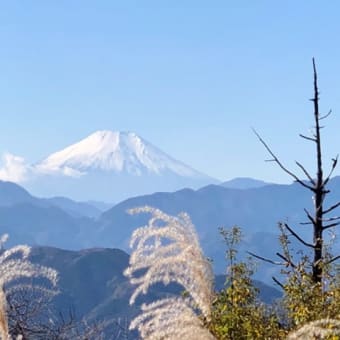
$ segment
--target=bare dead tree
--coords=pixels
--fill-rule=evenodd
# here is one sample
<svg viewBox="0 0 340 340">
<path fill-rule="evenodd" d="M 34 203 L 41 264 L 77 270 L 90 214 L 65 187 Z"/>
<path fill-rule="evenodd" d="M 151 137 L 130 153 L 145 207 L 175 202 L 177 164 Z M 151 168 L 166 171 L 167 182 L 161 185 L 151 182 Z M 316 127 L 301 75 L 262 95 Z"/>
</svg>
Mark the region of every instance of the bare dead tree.
<svg viewBox="0 0 340 340">
<path fill-rule="evenodd" d="M 340 216 L 332 217 L 327 216 L 340 206 L 340 201 L 329 207 L 324 206 L 325 196 L 331 192 L 327 189 L 327 185 L 337 165 L 338 159 L 338 155 L 332 159 L 332 164 L 328 175 L 324 177 L 321 136 L 321 121 L 330 115 L 331 111 L 324 115 L 321 115 L 319 109 L 319 96 L 317 72 L 314 57 L 313 60 L 313 73 L 314 95 L 312 99 L 314 110 L 314 126 L 311 136 L 300 134 L 300 137 L 315 144 L 316 150 L 316 167 L 317 171 L 315 179 L 300 162 L 296 162 L 296 164 L 307 178 L 307 181 L 303 180 L 297 175 L 286 167 L 268 145 L 257 132 L 253 130 L 260 142 L 261 142 L 272 158 L 269 161 L 275 162 L 280 168 L 302 186 L 313 193 L 314 208 L 312 213 L 305 208 L 305 211 L 308 221 L 300 224 L 312 225 L 313 234 L 313 243 L 307 242 L 301 237 L 286 223 L 281 224 L 290 234 L 304 246 L 312 249 L 313 254 L 312 267 L 312 278 L 313 282 L 318 283 L 322 282 L 324 266 L 340 259 L 340 255 L 330 258 L 326 258 L 323 247 L 324 245 L 324 231 L 330 228 L 340 225 Z M 284 265 L 294 268 L 295 265 L 287 254 L 283 254 L 277 253 L 277 256 L 284 262 L 276 262 L 251 253 L 254 256 L 269 263 Z"/>
<path fill-rule="evenodd" d="M 123 339 L 123 325 L 113 320 L 91 321 L 77 318 L 74 309 L 70 308 L 68 313 L 56 312 L 53 307 L 53 299 L 57 292 L 30 284 L 21 284 L 13 289 L 9 289 L 6 293 L 7 305 L 7 312 L 9 323 L 9 332 L 14 339 L 20 335 L 23 340 L 29 339 L 46 340 L 44 339 L 55 340 L 100 340 L 106 338 L 105 331 L 107 328 L 109 334 L 115 330 L 118 335 L 111 339 Z"/>
<path fill-rule="evenodd" d="M 53 298 L 56 294 L 52 290 L 34 286 L 32 283 L 26 284 L 20 284 L 6 290 L 7 312 L 9 323 L 9 332 L 14 337 L 20 335 L 23 340 L 38 336 L 42 333 L 41 324 L 47 321 L 50 315 L 50 304 Z"/>
</svg>

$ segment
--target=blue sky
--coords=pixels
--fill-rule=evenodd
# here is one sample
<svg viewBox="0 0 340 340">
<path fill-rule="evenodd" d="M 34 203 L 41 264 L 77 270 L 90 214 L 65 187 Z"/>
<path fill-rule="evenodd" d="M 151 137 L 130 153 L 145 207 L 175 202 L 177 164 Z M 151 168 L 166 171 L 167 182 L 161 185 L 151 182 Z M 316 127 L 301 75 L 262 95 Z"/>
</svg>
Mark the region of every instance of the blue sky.
<svg viewBox="0 0 340 340">
<path fill-rule="evenodd" d="M 327 112 L 331 107 L 334 113 L 326 123 L 324 143 L 326 160 L 340 152 L 340 19 L 340 4 L 336 1 L 188 1 L 69 1 L 36 1 L 3 1 L 0 10 L 0 113 L 0 153 L 9 152 L 23 157 L 29 162 L 35 162 L 99 129 L 125 130 L 134 131 L 172 156 L 211 176 L 224 180 L 239 176 L 249 176 L 270 181 L 287 182 L 291 180 L 271 163 L 266 163 L 267 154 L 252 132 L 254 126 L 288 166 L 294 167 L 294 159 L 299 160 L 314 171 L 313 146 L 297 137 L 300 132 L 307 133 L 312 124 L 312 105 L 308 99 L 312 96 L 312 56 L 317 60 L 322 109 Z"/>
</svg>

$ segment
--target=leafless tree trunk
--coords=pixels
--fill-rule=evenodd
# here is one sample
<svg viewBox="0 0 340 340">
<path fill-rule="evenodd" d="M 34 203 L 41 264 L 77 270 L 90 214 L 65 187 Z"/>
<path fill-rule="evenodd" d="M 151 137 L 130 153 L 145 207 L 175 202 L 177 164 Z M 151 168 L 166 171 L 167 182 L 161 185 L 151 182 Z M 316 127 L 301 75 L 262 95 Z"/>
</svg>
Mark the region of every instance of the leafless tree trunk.
<svg viewBox="0 0 340 340">
<path fill-rule="evenodd" d="M 307 136 L 300 134 L 302 138 L 315 143 L 316 149 L 316 162 L 317 169 L 316 178 L 313 178 L 301 163 L 295 162 L 302 171 L 309 181 L 303 180 L 285 166 L 275 154 L 268 145 L 254 129 L 254 132 L 259 140 L 264 146 L 271 156 L 270 161 L 274 161 L 282 170 L 288 174 L 297 182 L 305 188 L 313 192 L 314 208 L 312 213 L 305 209 L 308 221 L 300 224 L 312 225 L 313 229 L 313 243 L 308 243 L 295 232 L 287 223 L 283 225 L 299 242 L 313 250 L 312 273 L 312 278 L 315 283 L 321 283 L 323 275 L 323 266 L 340 259 L 340 255 L 332 258 L 325 261 L 324 257 L 323 244 L 324 240 L 323 233 L 325 230 L 339 225 L 340 221 L 340 217 L 325 217 L 331 212 L 340 206 L 340 201 L 328 208 L 324 208 L 324 200 L 326 196 L 330 191 L 327 189 L 327 185 L 337 165 L 338 156 L 332 160 L 332 165 L 328 176 L 324 177 L 322 159 L 321 127 L 320 122 L 331 114 L 331 110 L 325 115 L 320 115 L 319 106 L 319 95 L 317 74 L 314 57 L 313 60 L 314 90 L 314 95 L 311 100 L 314 106 L 314 118 L 315 126 L 311 136 Z M 294 264 L 284 255 L 277 253 L 278 256 L 286 262 L 284 262 L 294 268 Z M 284 264 L 263 258 L 254 254 L 251 254 L 261 259 L 276 264 Z"/>
</svg>

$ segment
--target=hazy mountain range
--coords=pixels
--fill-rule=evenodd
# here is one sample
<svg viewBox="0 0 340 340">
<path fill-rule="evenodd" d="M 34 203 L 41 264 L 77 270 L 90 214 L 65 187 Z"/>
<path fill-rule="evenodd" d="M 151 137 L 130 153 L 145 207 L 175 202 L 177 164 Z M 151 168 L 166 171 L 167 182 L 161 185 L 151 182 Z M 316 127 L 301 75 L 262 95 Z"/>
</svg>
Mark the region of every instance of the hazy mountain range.
<svg viewBox="0 0 340 340">
<path fill-rule="evenodd" d="M 238 225 L 243 229 L 244 241 L 241 247 L 241 254 L 245 255 L 245 249 L 271 258 L 278 249 L 278 233 L 277 222 L 282 221 L 289 222 L 302 236 L 311 237 L 310 227 L 298 225 L 305 219 L 303 208 L 312 209 L 311 194 L 296 183 L 289 185 L 268 185 L 251 189 L 231 189 L 216 185 L 210 185 L 197 190 L 185 189 L 174 192 L 156 193 L 127 199 L 102 212 L 89 203 L 80 203 L 65 198 L 49 199 L 38 199 L 19 186 L 13 183 L 0 182 L 0 233 L 10 233 L 10 244 L 25 243 L 32 245 L 44 245 L 70 249 L 79 249 L 93 247 L 119 248 L 128 252 L 128 241 L 133 230 L 147 222 L 148 215 L 131 216 L 127 213 L 128 209 L 140 206 L 149 205 L 159 208 L 172 215 L 185 211 L 190 215 L 200 237 L 205 254 L 214 260 L 214 268 L 217 273 L 225 272 L 224 256 L 225 248 L 217 228 Z M 329 184 L 330 194 L 326 204 L 332 205 L 340 196 L 340 177 L 334 177 Z M 262 265 L 257 275 L 269 283 L 273 268 L 268 265 Z M 336 251 L 340 250 L 339 243 L 335 243 Z"/>
<path fill-rule="evenodd" d="M 275 183 L 271 183 L 247 177 L 238 177 L 231 180 L 219 184 L 227 188 L 234 189 L 246 189 L 259 188 L 268 185 L 273 184 Z"/>
<path fill-rule="evenodd" d="M 66 318 L 70 310 L 74 310 L 77 318 L 85 318 L 91 321 L 110 320 L 125 320 L 129 321 L 138 313 L 142 302 L 147 302 L 162 297 L 182 293 L 182 288 L 173 284 L 166 286 L 158 284 L 153 286 L 147 295 L 138 299 L 136 305 L 129 305 L 129 301 L 133 288 L 123 273 L 129 262 L 129 255 L 118 249 L 106 249 L 100 248 L 77 251 L 70 251 L 47 247 L 34 247 L 30 257 L 32 262 L 55 268 L 59 273 L 59 282 L 58 286 L 60 293 L 54 298 L 53 303 L 54 310 L 61 312 Z M 254 281 L 255 286 L 260 290 L 260 298 L 263 302 L 270 303 L 281 296 L 279 291 L 258 281 Z M 225 286 L 226 277 L 222 275 L 215 277 L 215 290 L 220 290 Z M 108 333 L 112 336 L 116 327 L 114 322 L 108 329 Z"/>
</svg>

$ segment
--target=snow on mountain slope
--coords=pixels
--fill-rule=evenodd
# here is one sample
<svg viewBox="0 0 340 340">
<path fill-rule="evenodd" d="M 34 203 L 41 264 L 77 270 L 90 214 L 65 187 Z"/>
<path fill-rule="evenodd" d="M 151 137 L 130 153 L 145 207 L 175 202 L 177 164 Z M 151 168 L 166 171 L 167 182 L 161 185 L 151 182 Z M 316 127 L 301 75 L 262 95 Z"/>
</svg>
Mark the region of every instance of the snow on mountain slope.
<svg viewBox="0 0 340 340">
<path fill-rule="evenodd" d="M 3 166 L 0 170 L 0 178 L 19 183 L 36 196 L 42 197 L 63 196 L 82 201 L 87 200 L 95 200 L 109 202 L 117 202 L 130 197 L 162 191 L 173 191 L 188 188 L 196 189 L 209 184 L 219 183 L 218 181 L 193 169 L 181 162 L 176 160 L 134 133 L 129 132 L 97 131 L 84 139 L 59 151 L 52 154 L 40 162 L 32 165 L 25 162 L 22 158 L 10 155 L 3 159 Z"/>
<path fill-rule="evenodd" d="M 103 130 L 95 132 L 86 138 L 62 150 L 52 154 L 47 158 L 35 166 L 37 171 L 45 174 L 62 173 L 69 176 L 77 177 L 95 170 L 100 170 L 118 173 L 122 173 L 139 176 L 143 174 L 152 174 L 161 175 L 166 172 L 170 172 L 180 176 L 197 178 L 206 176 L 194 170 L 188 166 L 172 158 L 151 144 L 134 133 L 130 132 L 116 132 Z"/>
</svg>

